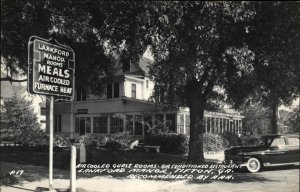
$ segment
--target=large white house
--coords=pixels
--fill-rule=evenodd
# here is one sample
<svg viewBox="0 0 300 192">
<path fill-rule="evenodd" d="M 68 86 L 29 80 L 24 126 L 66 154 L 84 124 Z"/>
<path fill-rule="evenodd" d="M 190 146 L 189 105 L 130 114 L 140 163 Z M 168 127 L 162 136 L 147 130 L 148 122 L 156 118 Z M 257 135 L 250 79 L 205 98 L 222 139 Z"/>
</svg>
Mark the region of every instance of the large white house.
<svg viewBox="0 0 300 192">
<path fill-rule="evenodd" d="M 142 56 L 138 65 L 129 62 L 123 63 L 119 70 L 117 70 L 113 78 L 107 79 L 103 85 L 104 92 L 101 96 L 90 94 L 88 88 L 84 89 L 76 90 L 74 101 L 71 102 L 65 101 L 56 102 L 54 109 L 54 129 L 55 133 L 73 138 L 77 138 L 80 135 L 94 135 L 113 134 L 126 132 L 138 137 L 143 138 L 148 128 L 167 129 L 171 132 L 189 134 L 189 112 L 188 108 L 181 108 L 177 110 L 165 111 L 162 106 L 151 101 L 151 96 L 153 92 L 154 83 L 149 74 L 149 64 L 154 61 Z M 242 130 L 242 121 L 243 116 L 236 112 L 228 111 L 228 113 L 205 112 L 205 132 L 223 132 L 228 131 L 240 134 Z"/>
</svg>

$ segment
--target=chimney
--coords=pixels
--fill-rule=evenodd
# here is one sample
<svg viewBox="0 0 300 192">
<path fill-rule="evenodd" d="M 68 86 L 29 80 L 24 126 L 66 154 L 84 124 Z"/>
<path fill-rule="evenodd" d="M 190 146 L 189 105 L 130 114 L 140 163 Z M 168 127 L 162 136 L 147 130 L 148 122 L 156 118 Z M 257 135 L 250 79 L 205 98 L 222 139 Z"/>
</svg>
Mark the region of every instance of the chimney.
<svg viewBox="0 0 300 192">
<path fill-rule="evenodd" d="M 131 67 L 131 62 L 130 57 L 127 51 L 123 50 L 121 57 L 121 61 L 123 70 L 123 72 L 129 72 Z"/>
</svg>

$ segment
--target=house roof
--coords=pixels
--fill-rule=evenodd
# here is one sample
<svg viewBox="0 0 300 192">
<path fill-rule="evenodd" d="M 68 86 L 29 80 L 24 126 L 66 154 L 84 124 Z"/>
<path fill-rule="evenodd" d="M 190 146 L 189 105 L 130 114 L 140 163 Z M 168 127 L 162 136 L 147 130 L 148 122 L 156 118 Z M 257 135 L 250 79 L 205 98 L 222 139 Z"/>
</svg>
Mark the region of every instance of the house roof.
<svg viewBox="0 0 300 192">
<path fill-rule="evenodd" d="M 149 67 L 154 61 L 150 59 L 145 57 L 141 57 L 138 63 L 131 63 L 130 70 L 131 71 L 126 71 L 124 72 L 122 68 L 122 64 L 120 63 L 118 66 L 118 68 L 115 74 L 115 76 L 127 74 L 140 75 L 144 75 L 142 76 L 149 74 Z M 120 62 L 119 60 L 118 62 Z"/>
<path fill-rule="evenodd" d="M 150 59 L 145 57 L 141 57 L 139 61 L 139 66 L 141 69 L 142 70 L 143 70 L 145 74 L 149 74 L 149 67 L 152 63 L 153 64 L 154 61 Z"/>
</svg>

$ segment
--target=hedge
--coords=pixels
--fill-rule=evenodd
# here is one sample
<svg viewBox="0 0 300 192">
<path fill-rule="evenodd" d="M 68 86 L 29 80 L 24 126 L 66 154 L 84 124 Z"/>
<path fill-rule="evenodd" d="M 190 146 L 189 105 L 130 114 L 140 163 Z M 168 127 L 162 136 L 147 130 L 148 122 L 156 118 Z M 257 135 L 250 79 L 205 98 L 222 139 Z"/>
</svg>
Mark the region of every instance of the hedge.
<svg viewBox="0 0 300 192">
<path fill-rule="evenodd" d="M 160 150 L 161 152 L 179 154 L 183 154 L 187 152 L 188 150 L 188 138 L 187 136 L 182 134 L 168 133 L 147 133 L 145 137 L 145 143 L 148 145 L 160 146 L 161 147 Z"/>
</svg>

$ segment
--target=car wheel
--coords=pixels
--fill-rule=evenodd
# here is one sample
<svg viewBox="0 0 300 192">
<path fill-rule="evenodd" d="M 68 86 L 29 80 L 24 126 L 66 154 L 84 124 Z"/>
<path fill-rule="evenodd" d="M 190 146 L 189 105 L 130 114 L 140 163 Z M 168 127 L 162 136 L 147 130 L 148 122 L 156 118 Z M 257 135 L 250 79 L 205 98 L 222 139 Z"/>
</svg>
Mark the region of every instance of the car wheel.
<svg viewBox="0 0 300 192">
<path fill-rule="evenodd" d="M 256 158 L 250 158 L 247 163 L 247 170 L 252 173 L 256 173 L 257 172 L 261 169 L 261 165 L 260 161 Z"/>
</svg>

